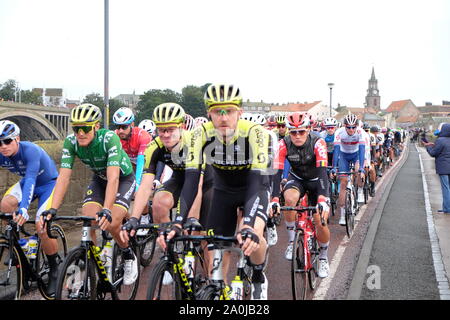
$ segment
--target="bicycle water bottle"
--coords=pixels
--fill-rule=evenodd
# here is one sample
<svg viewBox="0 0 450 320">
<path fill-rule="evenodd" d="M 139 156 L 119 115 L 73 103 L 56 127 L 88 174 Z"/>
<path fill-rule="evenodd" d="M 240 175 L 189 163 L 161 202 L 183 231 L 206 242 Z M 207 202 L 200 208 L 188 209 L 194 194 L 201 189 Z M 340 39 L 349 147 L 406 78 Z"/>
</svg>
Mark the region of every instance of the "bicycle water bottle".
<svg viewBox="0 0 450 320">
<path fill-rule="evenodd" d="M 236 276 L 231 282 L 231 294 L 230 296 L 231 300 L 243 300 L 243 282 L 237 274 Z"/>
<path fill-rule="evenodd" d="M 27 257 L 30 259 L 35 259 L 37 255 L 38 247 L 38 237 L 36 236 L 31 236 L 28 240 L 28 250 Z"/>
<path fill-rule="evenodd" d="M 22 238 L 18 240 L 18 242 L 26 256 L 28 256 L 28 250 L 29 248 L 28 243 L 28 239 L 26 238 Z"/>
<path fill-rule="evenodd" d="M 112 281 L 112 267 L 113 251 L 113 247 L 114 243 L 113 240 L 108 240 L 105 244 L 102 250 L 101 255 L 101 259 L 103 263 L 107 273 L 108 277 L 109 280 Z"/>
<path fill-rule="evenodd" d="M 183 267 L 184 271 L 185 272 L 188 279 L 193 279 L 194 277 L 195 258 L 191 251 L 190 251 L 185 255 L 185 259 Z"/>
</svg>

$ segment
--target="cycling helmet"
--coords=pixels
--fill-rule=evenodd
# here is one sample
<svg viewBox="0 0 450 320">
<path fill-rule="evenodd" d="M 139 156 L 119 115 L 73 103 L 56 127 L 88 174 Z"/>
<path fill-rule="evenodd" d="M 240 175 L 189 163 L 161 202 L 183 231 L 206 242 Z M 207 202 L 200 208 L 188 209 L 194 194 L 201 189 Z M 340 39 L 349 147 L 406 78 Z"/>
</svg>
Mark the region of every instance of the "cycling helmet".
<svg viewBox="0 0 450 320">
<path fill-rule="evenodd" d="M 99 121 L 102 119 L 102 114 L 100 108 L 94 105 L 89 103 L 85 103 L 77 106 L 71 111 L 70 121 L 73 123 L 91 123 Z"/>
<path fill-rule="evenodd" d="M 146 131 L 151 135 L 155 132 L 156 128 L 156 126 L 154 122 L 152 120 L 148 119 L 144 119 L 139 123 L 138 127 L 145 130 Z"/>
<path fill-rule="evenodd" d="M 199 116 L 194 119 L 195 127 L 199 126 L 209 121 L 208 120 L 206 117 Z"/>
<path fill-rule="evenodd" d="M 246 120 L 248 121 L 252 121 L 251 118 L 251 114 L 249 113 L 242 113 L 242 116 L 241 114 L 240 119 Z"/>
<path fill-rule="evenodd" d="M 242 99 L 239 88 L 237 86 L 224 84 L 211 84 L 207 89 L 204 96 L 204 100 L 205 106 L 209 109 L 212 107 L 219 105 L 234 105 L 241 108 L 242 103 Z"/>
<path fill-rule="evenodd" d="M 356 115 L 352 114 L 349 114 L 345 116 L 344 121 L 344 125 L 353 125 L 357 126 L 358 124 L 358 119 Z"/>
<path fill-rule="evenodd" d="M 373 126 L 370 128 L 370 132 L 375 133 L 380 131 L 378 127 L 379 126 Z"/>
<path fill-rule="evenodd" d="M 275 116 L 276 115 L 269 115 L 266 121 L 266 124 L 269 126 L 276 126 L 277 124 L 277 120 Z"/>
<path fill-rule="evenodd" d="M 121 107 L 114 113 L 113 118 L 113 123 L 117 125 L 127 125 L 131 124 L 134 120 L 135 118 L 133 112 L 130 108 L 125 107 Z"/>
<path fill-rule="evenodd" d="M 286 117 L 283 113 L 282 115 L 278 115 L 276 118 L 277 125 L 278 124 L 285 124 L 286 118 Z"/>
<path fill-rule="evenodd" d="M 329 118 L 324 119 L 323 124 L 325 127 L 330 126 L 338 126 L 338 123 L 336 119 L 334 118 L 329 117 Z"/>
<path fill-rule="evenodd" d="M 13 122 L 8 120 L 1 120 L 0 123 L 0 140 L 9 139 L 15 138 L 15 137 L 19 136 L 20 132 L 20 128 Z"/>
<path fill-rule="evenodd" d="M 363 123 L 363 127 L 362 125 L 363 130 L 369 130 L 370 129 L 370 125 L 367 123 Z"/>
<path fill-rule="evenodd" d="M 195 123 L 194 119 L 191 115 L 187 114 L 185 114 L 184 123 L 184 129 L 185 129 L 189 131 L 194 129 L 195 127 Z"/>
<path fill-rule="evenodd" d="M 311 124 L 310 115 L 306 113 L 294 112 L 286 117 L 286 126 L 290 129 L 308 128 Z"/>
<path fill-rule="evenodd" d="M 180 124 L 184 123 L 185 119 L 185 112 L 183 108 L 179 105 L 175 103 L 164 103 L 159 105 L 154 109 L 153 114 L 152 120 L 153 120 L 156 126 L 165 126 L 175 124 Z"/>
<path fill-rule="evenodd" d="M 387 129 L 388 128 L 385 127 L 381 128 L 381 132 L 384 133 L 388 132 L 387 131 Z"/>
<path fill-rule="evenodd" d="M 264 115 L 260 114 L 255 114 L 254 116 L 253 114 L 253 119 L 252 121 L 260 125 L 264 125 L 266 123 L 266 119 Z"/>
</svg>

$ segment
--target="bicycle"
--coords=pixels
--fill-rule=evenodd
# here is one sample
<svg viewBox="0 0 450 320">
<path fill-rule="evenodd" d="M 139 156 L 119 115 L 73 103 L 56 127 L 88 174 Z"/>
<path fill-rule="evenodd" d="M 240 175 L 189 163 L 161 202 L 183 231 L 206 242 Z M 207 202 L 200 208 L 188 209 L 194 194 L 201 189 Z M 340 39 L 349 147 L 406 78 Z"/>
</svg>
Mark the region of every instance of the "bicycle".
<svg viewBox="0 0 450 320">
<path fill-rule="evenodd" d="M 244 255 L 242 249 L 237 247 L 227 246 L 223 243 L 237 244 L 237 237 L 213 236 L 203 236 L 202 240 L 207 241 L 209 245 L 208 250 L 214 250 L 214 263 L 209 282 L 210 283 L 199 290 L 198 295 L 198 300 L 243 300 L 249 297 L 251 290 L 253 270 L 252 265 L 248 257 Z M 223 255 L 225 251 L 233 252 L 238 254 L 237 272 L 232 282 L 232 288 L 226 285 L 222 268 L 223 262 Z"/>
<path fill-rule="evenodd" d="M 13 215 L 6 213 L 0 213 L 0 219 L 9 221 L 5 228 L 5 232 L 0 235 L 0 286 L 1 290 L 0 299 L 20 299 L 22 293 L 29 291 L 32 287 L 32 282 L 37 282 L 37 286 L 42 296 L 47 300 L 54 300 L 54 297 L 47 294 L 48 278 L 50 268 L 48 263 L 47 256 L 44 254 L 40 238 L 38 236 L 37 253 L 35 259 L 31 259 L 26 256 L 18 241 L 21 233 L 28 237 L 33 235 L 25 231 L 24 226 L 20 227 L 13 220 Z M 56 238 L 58 243 L 57 261 L 59 265 L 67 254 L 67 244 L 64 231 L 61 226 L 54 224 L 51 230 L 57 234 Z M 36 224 L 32 221 L 27 221 L 26 224 Z"/>
<path fill-rule="evenodd" d="M 337 210 L 337 206 L 339 195 L 339 183 L 336 176 L 330 177 L 330 173 L 333 168 L 332 166 L 329 166 L 328 169 L 329 186 L 330 198 L 330 206 L 331 216 L 335 216 Z"/>
<path fill-rule="evenodd" d="M 90 233 L 92 227 L 91 222 L 97 219 L 95 217 L 81 216 L 55 216 L 50 220 L 46 221 L 48 237 L 53 237 L 49 228 L 53 221 L 61 220 L 72 221 L 83 221 L 81 242 L 79 246 L 72 249 L 68 254 L 63 263 L 57 281 L 56 300 L 105 300 L 107 295 L 110 294 L 113 300 L 133 300 L 137 292 L 140 277 L 139 273 L 135 282 L 129 286 L 123 285 L 124 263 L 117 244 L 114 244 L 112 263 L 112 279 L 109 279 L 105 265 L 100 256 L 101 249 L 94 245 Z M 137 249 L 136 244 L 130 241 L 130 246 Z M 103 240 L 108 240 L 104 233 L 102 233 Z M 136 254 L 136 259 L 139 259 L 139 254 Z"/>
<path fill-rule="evenodd" d="M 293 254 L 291 264 L 291 281 L 293 300 L 305 300 L 308 292 L 307 288 L 309 285 L 310 290 L 315 290 L 317 283 L 317 276 L 319 251 L 319 247 L 316 236 L 316 231 L 312 217 L 313 213 L 318 209 L 314 206 L 297 206 L 293 207 L 289 206 L 285 206 L 280 209 L 283 211 L 297 211 L 297 214 L 295 228 L 296 228 L 293 246 Z M 321 217 L 322 226 L 326 224 L 322 216 L 322 210 L 319 205 L 319 213 Z"/>
<path fill-rule="evenodd" d="M 140 259 L 140 264 L 145 267 L 149 266 L 153 258 L 155 251 L 157 238 L 158 238 L 158 229 L 153 227 L 147 228 L 140 227 L 141 231 L 136 234 L 136 240 L 139 247 Z M 150 221 L 152 221 L 152 201 L 149 201 L 149 213 Z"/>
<path fill-rule="evenodd" d="M 147 300 L 196 300 L 196 293 L 199 289 L 206 281 L 203 276 L 206 272 L 206 263 L 203 256 L 203 250 L 201 244 L 204 236 L 196 236 L 189 235 L 185 236 L 180 236 L 166 241 L 167 247 L 159 261 L 150 274 L 147 295 Z M 171 223 L 159 224 L 140 225 L 137 229 L 146 228 L 153 228 L 168 227 Z M 189 226 L 185 224 L 184 229 L 189 232 L 202 230 L 201 225 L 191 225 Z M 182 245 L 177 246 L 175 245 L 182 242 Z M 186 261 L 189 256 L 190 262 Z"/>
<path fill-rule="evenodd" d="M 339 175 L 350 175 L 345 192 L 345 206 L 344 204 L 345 211 L 346 231 L 348 238 L 351 238 L 355 224 L 355 216 L 359 208 L 358 202 L 356 201 L 357 191 L 354 185 L 353 181 L 353 177 L 350 176 L 357 173 L 354 170 L 354 165 L 353 162 L 350 166 L 350 172 L 338 172 Z"/>
</svg>

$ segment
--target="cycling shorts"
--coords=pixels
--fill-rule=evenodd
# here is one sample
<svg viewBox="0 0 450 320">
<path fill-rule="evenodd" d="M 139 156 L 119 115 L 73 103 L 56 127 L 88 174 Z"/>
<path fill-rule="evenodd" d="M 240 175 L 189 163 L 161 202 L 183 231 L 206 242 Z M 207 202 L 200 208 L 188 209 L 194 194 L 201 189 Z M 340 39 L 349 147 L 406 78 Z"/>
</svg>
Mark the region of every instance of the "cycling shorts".
<svg viewBox="0 0 450 320">
<path fill-rule="evenodd" d="M 212 190 L 212 207 L 208 214 L 205 228 L 210 233 L 212 229 L 214 235 L 234 236 L 237 228 L 238 208 L 243 207 L 247 210 L 251 210 L 254 216 L 262 219 L 267 224 L 268 215 L 269 193 L 267 188 L 261 188 L 254 203 L 245 203 L 247 194 L 244 192 L 231 192 L 217 189 L 213 187 Z"/>
<path fill-rule="evenodd" d="M 45 184 L 40 186 L 36 186 L 32 197 L 32 201 L 38 198 L 38 207 L 35 220 L 37 223 L 43 211 L 50 209 L 51 205 L 51 197 L 53 193 L 56 182 L 56 178 L 51 180 Z M 17 199 L 18 203 L 20 203 L 22 199 L 22 190 L 24 182 L 24 178 L 22 180 L 13 185 L 10 189 L 8 189 L 4 196 L 12 196 Z"/>
<path fill-rule="evenodd" d="M 136 184 L 135 178 L 134 174 L 131 174 L 127 176 L 121 176 L 119 180 L 119 185 L 114 204 L 116 206 L 122 207 L 126 212 L 130 207 L 130 205 L 135 188 Z M 94 174 L 88 187 L 83 202 L 83 206 L 90 203 L 96 203 L 102 208 L 105 200 L 105 194 L 107 183 L 107 181 L 101 178 Z"/>
<path fill-rule="evenodd" d="M 318 178 L 314 180 L 305 180 L 299 179 L 290 174 L 288 178 L 288 182 L 286 184 L 284 188 L 284 192 L 289 189 L 293 189 L 297 190 L 300 194 L 299 200 L 308 192 L 308 197 L 310 205 L 313 206 L 317 205 L 317 200 L 320 195 L 322 195 L 328 198 L 329 196 L 329 191 L 328 184 Z"/>
<path fill-rule="evenodd" d="M 340 155 L 339 160 L 339 164 L 338 168 L 339 172 L 349 172 L 350 168 L 350 163 L 352 163 L 356 164 L 359 160 L 359 154 L 358 152 L 352 153 L 345 153 L 341 152 Z"/>
<path fill-rule="evenodd" d="M 174 202 L 174 208 L 178 207 L 178 203 L 181 192 L 184 182 L 184 171 L 181 172 L 175 171 L 171 174 L 170 178 L 163 183 L 155 190 L 155 193 L 154 198 L 156 195 L 156 193 L 161 192 L 166 192 L 172 195 Z"/>
</svg>

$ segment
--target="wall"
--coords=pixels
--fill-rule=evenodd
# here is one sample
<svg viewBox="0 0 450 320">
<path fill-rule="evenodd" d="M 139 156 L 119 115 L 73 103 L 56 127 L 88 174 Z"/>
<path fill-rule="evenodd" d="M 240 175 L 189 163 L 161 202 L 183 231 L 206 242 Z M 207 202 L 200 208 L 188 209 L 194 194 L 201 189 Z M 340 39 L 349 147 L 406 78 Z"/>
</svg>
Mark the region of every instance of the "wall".
<svg viewBox="0 0 450 320">
<path fill-rule="evenodd" d="M 75 215 L 80 210 L 85 191 L 92 175 L 91 171 L 77 159 L 74 166 L 69 187 L 61 207 L 58 211 L 58 214 L 63 215 Z M 34 142 L 39 145 L 54 159 L 59 172 L 59 167 L 62 145 L 62 141 L 39 141 L 41 142 Z M 0 171 L 0 194 L 2 198 L 4 194 L 14 183 L 19 181 L 20 177 L 11 173 L 3 167 Z M 30 207 L 32 210 L 32 215 L 34 218 L 35 209 L 37 206 L 37 201 L 34 201 Z"/>
</svg>

